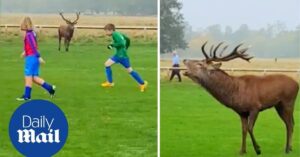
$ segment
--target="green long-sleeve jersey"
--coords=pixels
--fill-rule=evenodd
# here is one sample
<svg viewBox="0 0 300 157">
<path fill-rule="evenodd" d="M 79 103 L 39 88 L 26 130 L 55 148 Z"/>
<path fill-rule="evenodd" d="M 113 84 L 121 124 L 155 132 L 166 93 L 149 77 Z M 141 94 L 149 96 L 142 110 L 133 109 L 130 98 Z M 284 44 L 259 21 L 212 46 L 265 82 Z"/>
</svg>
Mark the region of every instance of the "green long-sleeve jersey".
<svg viewBox="0 0 300 157">
<path fill-rule="evenodd" d="M 113 43 L 110 45 L 115 48 L 115 56 L 122 58 L 128 58 L 127 51 L 127 50 L 130 45 L 130 39 L 125 35 L 119 32 L 115 31 L 112 34 Z"/>
</svg>

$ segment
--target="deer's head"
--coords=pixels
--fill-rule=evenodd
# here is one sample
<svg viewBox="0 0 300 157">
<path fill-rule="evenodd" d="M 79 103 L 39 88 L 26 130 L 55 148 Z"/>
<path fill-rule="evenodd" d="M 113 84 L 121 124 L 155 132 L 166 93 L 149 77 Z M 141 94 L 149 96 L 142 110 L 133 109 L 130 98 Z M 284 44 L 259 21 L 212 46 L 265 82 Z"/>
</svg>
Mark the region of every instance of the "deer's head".
<svg viewBox="0 0 300 157">
<path fill-rule="evenodd" d="M 64 17 L 62 12 L 59 13 L 62 18 L 66 23 L 68 26 L 72 26 L 73 29 L 74 27 L 77 23 L 78 19 L 79 21 L 80 12 L 77 12 L 76 14 L 76 18 L 73 22 L 69 19 L 67 19 Z"/>
<path fill-rule="evenodd" d="M 188 60 L 186 59 L 183 61 L 187 68 L 187 71 L 183 74 L 186 76 L 192 79 L 193 80 L 198 77 L 209 74 L 210 72 L 215 70 L 219 70 L 222 64 L 222 62 L 224 62 L 232 60 L 236 58 L 240 58 L 249 62 L 253 57 L 248 56 L 248 54 L 244 53 L 250 48 L 246 48 L 238 49 L 243 45 L 241 44 L 240 44 L 233 49 L 231 53 L 228 54 L 223 56 L 223 52 L 228 48 L 228 45 L 225 45 L 217 57 L 217 52 L 224 42 L 219 43 L 215 48 L 213 44 L 210 49 L 210 54 L 208 55 L 205 50 L 205 45 L 206 47 L 207 42 L 205 42 L 202 47 L 201 49 L 205 59 L 201 60 Z"/>
</svg>

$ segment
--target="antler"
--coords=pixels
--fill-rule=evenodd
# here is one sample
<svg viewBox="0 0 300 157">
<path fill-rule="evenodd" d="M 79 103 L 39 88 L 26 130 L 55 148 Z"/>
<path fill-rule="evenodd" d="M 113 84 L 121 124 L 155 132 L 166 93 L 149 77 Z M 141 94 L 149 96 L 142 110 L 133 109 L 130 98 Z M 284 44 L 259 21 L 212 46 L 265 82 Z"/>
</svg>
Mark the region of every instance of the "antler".
<svg viewBox="0 0 300 157">
<path fill-rule="evenodd" d="M 206 59 L 206 60 L 210 58 L 209 57 L 206 53 L 205 50 L 205 45 L 209 42 L 207 41 L 206 41 L 201 48 L 202 52 Z"/>
<path fill-rule="evenodd" d="M 218 49 L 224 42 L 219 43 L 215 48 L 213 51 L 214 46 L 211 47 L 210 52 L 210 56 L 209 58 L 205 51 L 205 47 L 207 43 L 207 41 L 203 44 L 202 49 L 202 53 L 204 54 L 206 62 L 213 62 L 211 61 L 218 62 L 222 62 L 232 60 L 236 58 L 240 58 L 249 62 L 253 57 L 249 56 L 246 52 L 249 48 L 244 48 L 240 50 L 237 50 L 244 44 L 240 44 L 234 48 L 232 52 L 227 55 L 223 57 L 222 56 L 223 52 L 228 48 L 228 45 L 225 46 L 221 52 L 218 58 L 216 55 L 216 53 Z"/>
<path fill-rule="evenodd" d="M 228 45 L 226 45 L 220 53 L 220 56 L 221 58 L 224 52 L 228 47 Z"/>
<path fill-rule="evenodd" d="M 77 23 L 77 22 L 79 19 L 80 12 L 77 12 L 76 15 L 76 20 L 72 23 Z"/>
<path fill-rule="evenodd" d="M 71 23 L 70 20 L 69 20 L 64 17 L 62 12 L 59 12 L 60 15 L 65 22 L 70 23 Z"/>
</svg>

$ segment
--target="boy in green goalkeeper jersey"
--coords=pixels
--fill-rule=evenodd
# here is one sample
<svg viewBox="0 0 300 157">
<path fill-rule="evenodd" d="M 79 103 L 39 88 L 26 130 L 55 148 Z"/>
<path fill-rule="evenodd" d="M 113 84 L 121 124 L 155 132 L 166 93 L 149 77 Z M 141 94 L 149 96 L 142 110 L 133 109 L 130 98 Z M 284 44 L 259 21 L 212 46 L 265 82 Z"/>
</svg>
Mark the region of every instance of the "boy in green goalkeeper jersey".
<svg viewBox="0 0 300 157">
<path fill-rule="evenodd" d="M 115 49 L 115 54 L 105 62 L 105 69 L 106 73 L 107 81 L 101 84 L 102 87 L 112 87 L 114 86 L 111 67 L 113 64 L 117 63 L 121 64 L 124 68 L 126 68 L 130 75 L 136 80 L 140 87 L 140 91 L 143 92 L 145 91 L 148 83 L 141 78 L 137 72 L 133 70 L 130 64 L 129 57 L 127 53 L 127 51 L 130 45 L 130 39 L 125 35 L 119 32 L 115 31 L 115 27 L 114 24 L 108 24 L 104 27 L 105 33 L 108 36 L 112 36 L 113 42 L 106 47 L 109 49 Z"/>
</svg>

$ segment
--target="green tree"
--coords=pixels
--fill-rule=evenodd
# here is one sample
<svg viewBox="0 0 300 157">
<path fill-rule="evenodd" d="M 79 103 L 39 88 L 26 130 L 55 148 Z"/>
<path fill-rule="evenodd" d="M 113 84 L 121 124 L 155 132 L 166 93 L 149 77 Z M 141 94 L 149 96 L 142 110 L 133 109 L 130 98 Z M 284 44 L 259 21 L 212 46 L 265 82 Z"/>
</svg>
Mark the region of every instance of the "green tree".
<svg viewBox="0 0 300 157">
<path fill-rule="evenodd" d="M 185 41 L 184 34 L 185 24 L 184 19 L 180 11 L 182 7 L 182 4 L 176 0 L 161 0 L 160 13 L 160 43 L 161 41 L 160 48 L 160 53 L 166 53 L 174 50 L 179 48 L 183 49 L 187 48 L 187 42 Z"/>
</svg>

